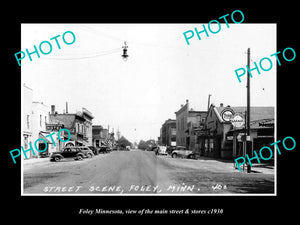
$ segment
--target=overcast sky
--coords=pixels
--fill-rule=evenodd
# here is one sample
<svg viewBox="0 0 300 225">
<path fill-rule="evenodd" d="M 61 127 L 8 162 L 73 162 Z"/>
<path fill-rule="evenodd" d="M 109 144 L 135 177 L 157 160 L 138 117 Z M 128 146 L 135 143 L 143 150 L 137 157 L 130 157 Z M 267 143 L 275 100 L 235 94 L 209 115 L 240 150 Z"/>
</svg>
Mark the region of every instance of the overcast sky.
<svg viewBox="0 0 300 225">
<path fill-rule="evenodd" d="M 201 35 L 202 40 L 198 40 L 197 35 L 190 39 L 190 46 L 186 42 L 182 33 L 188 30 L 201 29 L 202 23 L 197 24 L 22 24 L 21 50 L 33 51 L 33 45 L 39 46 L 42 41 L 51 41 L 53 49 L 49 55 L 32 55 L 33 61 L 28 60 L 28 55 L 22 62 L 22 82 L 33 89 L 34 101 L 40 101 L 49 106 L 55 105 L 58 112 L 62 113 L 65 108 L 65 102 L 68 102 L 69 113 L 73 113 L 85 106 L 94 116 L 93 124 L 116 129 L 119 127 L 121 133 L 131 141 L 153 138 L 157 139 L 160 133 L 160 128 L 166 119 L 170 118 L 175 119 L 175 111 L 179 110 L 181 104 L 185 104 L 185 100 L 189 98 L 190 106 L 196 110 L 207 110 L 208 94 L 211 94 L 211 103 L 235 106 L 246 106 L 246 76 L 241 78 L 242 83 L 238 82 L 234 70 L 245 66 L 247 62 L 247 48 L 251 48 L 251 67 L 254 61 L 259 62 L 260 58 L 267 57 L 276 52 L 276 24 L 230 24 L 230 29 L 223 24 L 220 32 L 209 36 Z M 251 106 L 276 106 L 276 70 L 277 64 L 272 56 L 273 68 L 267 72 L 262 71 L 261 76 L 254 72 L 254 76 L 251 80 Z M 71 45 L 65 45 L 60 36 L 58 40 L 62 49 L 57 49 L 55 41 L 49 39 L 67 31 L 72 31 L 76 37 L 76 41 Z M 121 56 L 125 40 L 128 44 L 128 59 L 125 63 Z"/>
</svg>

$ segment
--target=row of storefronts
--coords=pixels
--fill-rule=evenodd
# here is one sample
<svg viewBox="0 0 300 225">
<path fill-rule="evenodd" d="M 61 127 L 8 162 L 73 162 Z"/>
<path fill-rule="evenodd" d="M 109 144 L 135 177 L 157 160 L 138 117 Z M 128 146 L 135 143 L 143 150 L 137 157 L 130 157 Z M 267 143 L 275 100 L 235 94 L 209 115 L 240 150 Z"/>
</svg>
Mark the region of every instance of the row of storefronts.
<svg viewBox="0 0 300 225">
<path fill-rule="evenodd" d="M 221 116 L 225 110 L 232 111 L 232 116 L 238 113 L 238 114 L 245 115 L 246 107 L 229 107 L 231 106 L 224 107 L 222 106 L 218 107 L 211 105 L 208 111 L 205 126 L 202 128 L 195 130 L 198 146 L 193 150 L 200 156 L 208 156 L 218 158 L 224 158 L 228 159 L 243 156 L 243 142 L 247 143 L 248 155 L 252 157 L 254 149 L 259 149 L 263 146 L 270 146 L 270 144 L 274 142 L 274 107 L 250 107 L 250 134 L 247 138 L 245 125 L 235 128 L 230 120 L 224 120 L 224 116 Z"/>
<path fill-rule="evenodd" d="M 66 105 L 66 110 L 59 114 L 55 109 L 55 105 L 51 105 L 51 110 L 49 111 L 50 108 L 42 102 L 33 102 L 33 90 L 24 84 L 23 87 L 23 103 L 22 112 L 23 118 L 22 129 L 23 133 L 22 136 L 22 145 L 24 149 L 29 149 L 29 143 L 31 143 L 38 139 L 44 139 L 47 143 L 47 148 L 44 141 L 39 141 L 38 146 L 39 150 L 45 150 L 38 155 L 34 155 L 31 151 L 28 153 L 27 158 L 48 156 L 53 152 L 62 150 L 66 146 L 94 146 L 99 145 L 99 141 L 98 137 L 93 130 L 98 128 L 99 126 L 93 125 L 92 121 L 94 117 L 90 111 L 83 107 L 82 110 L 74 113 L 69 113 L 67 102 Z M 114 142 L 114 133 L 100 126 L 101 128 L 101 145 L 113 146 Z M 56 133 L 63 128 L 68 129 L 71 135 L 70 141 L 66 142 L 61 142 L 57 136 L 48 137 L 46 136 L 54 132 Z M 69 136 L 62 131 L 61 139 L 68 140 Z"/>
<path fill-rule="evenodd" d="M 224 106 L 221 103 L 220 106 L 210 105 L 207 111 L 197 111 L 190 109 L 188 99 L 185 105 L 181 105 L 181 108 L 175 113 L 176 117 L 175 123 L 176 125 L 176 146 L 183 146 L 190 150 L 194 151 L 197 157 L 206 156 L 216 158 L 230 159 L 244 155 L 243 149 L 243 145 L 247 143 L 247 155 L 252 156 L 254 150 L 259 149 L 264 146 L 270 146 L 270 144 L 274 142 L 274 115 L 275 111 L 274 107 L 268 107 L 254 106 L 250 108 L 250 135 L 246 136 L 246 129 L 244 120 L 247 107 Z M 160 140 L 164 139 L 160 136 Z"/>
</svg>

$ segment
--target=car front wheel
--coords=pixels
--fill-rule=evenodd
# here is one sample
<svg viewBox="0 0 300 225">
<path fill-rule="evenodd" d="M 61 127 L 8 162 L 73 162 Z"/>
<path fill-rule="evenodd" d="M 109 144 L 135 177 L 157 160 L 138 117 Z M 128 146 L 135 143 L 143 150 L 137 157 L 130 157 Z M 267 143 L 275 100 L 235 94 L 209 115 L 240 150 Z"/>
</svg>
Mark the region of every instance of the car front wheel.
<svg viewBox="0 0 300 225">
<path fill-rule="evenodd" d="M 79 155 L 75 158 L 77 158 L 77 160 L 83 160 L 83 156 L 81 155 Z"/>
<path fill-rule="evenodd" d="M 54 159 L 55 162 L 57 162 L 61 161 L 61 157 L 57 156 L 55 156 Z"/>
<path fill-rule="evenodd" d="M 193 154 L 190 155 L 186 158 L 191 159 L 195 159 L 195 155 Z"/>
<path fill-rule="evenodd" d="M 172 156 L 172 158 L 177 158 L 177 154 L 175 153 L 173 153 Z"/>
</svg>

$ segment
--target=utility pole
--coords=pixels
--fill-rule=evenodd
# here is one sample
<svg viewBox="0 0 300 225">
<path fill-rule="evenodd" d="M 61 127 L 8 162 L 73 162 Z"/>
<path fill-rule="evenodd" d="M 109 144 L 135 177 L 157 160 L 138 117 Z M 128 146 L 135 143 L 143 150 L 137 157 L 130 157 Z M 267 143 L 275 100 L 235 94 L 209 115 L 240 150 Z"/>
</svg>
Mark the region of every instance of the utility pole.
<svg viewBox="0 0 300 225">
<path fill-rule="evenodd" d="M 247 63 L 249 70 L 247 70 L 247 122 L 246 120 L 247 128 L 247 135 L 250 135 L 250 76 L 249 72 L 250 68 L 250 48 L 248 48 L 247 57 Z"/>
<path fill-rule="evenodd" d="M 248 67 L 247 74 L 247 106 L 246 123 L 247 127 L 246 125 L 247 134 L 245 144 L 245 150 L 246 154 L 249 153 L 247 143 L 247 136 L 250 136 L 250 72 L 249 74 L 250 66 L 250 48 L 248 48 L 247 55 L 247 63 Z M 247 173 L 249 173 L 251 172 L 251 168 L 248 162 L 247 165 Z M 251 152 L 251 158 L 252 156 L 252 150 Z"/>
<path fill-rule="evenodd" d="M 210 100 L 211 94 L 209 94 L 208 97 L 208 105 L 207 112 L 209 110 L 210 104 Z"/>
</svg>

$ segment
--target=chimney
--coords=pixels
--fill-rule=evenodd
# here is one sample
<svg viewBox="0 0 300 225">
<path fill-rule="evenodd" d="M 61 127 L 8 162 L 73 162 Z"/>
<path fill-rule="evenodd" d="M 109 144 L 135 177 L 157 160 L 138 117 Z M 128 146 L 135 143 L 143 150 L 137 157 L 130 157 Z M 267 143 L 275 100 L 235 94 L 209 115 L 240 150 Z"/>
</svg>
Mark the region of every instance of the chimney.
<svg viewBox="0 0 300 225">
<path fill-rule="evenodd" d="M 223 103 L 220 103 L 220 107 L 223 107 Z"/>
<path fill-rule="evenodd" d="M 190 111 L 189 106 L 189 101 L 190 100 L 186 99 L 187 110 Z"/>
<path fill-rule="evenodd" d="M 51 114 L 55 114 L 55 105 L 51 105 Z"/>
<path fill-rule="evenodd" d="M 68 114 L 68 102 L 66 102 L 66 114 Z"/>
</svg>

